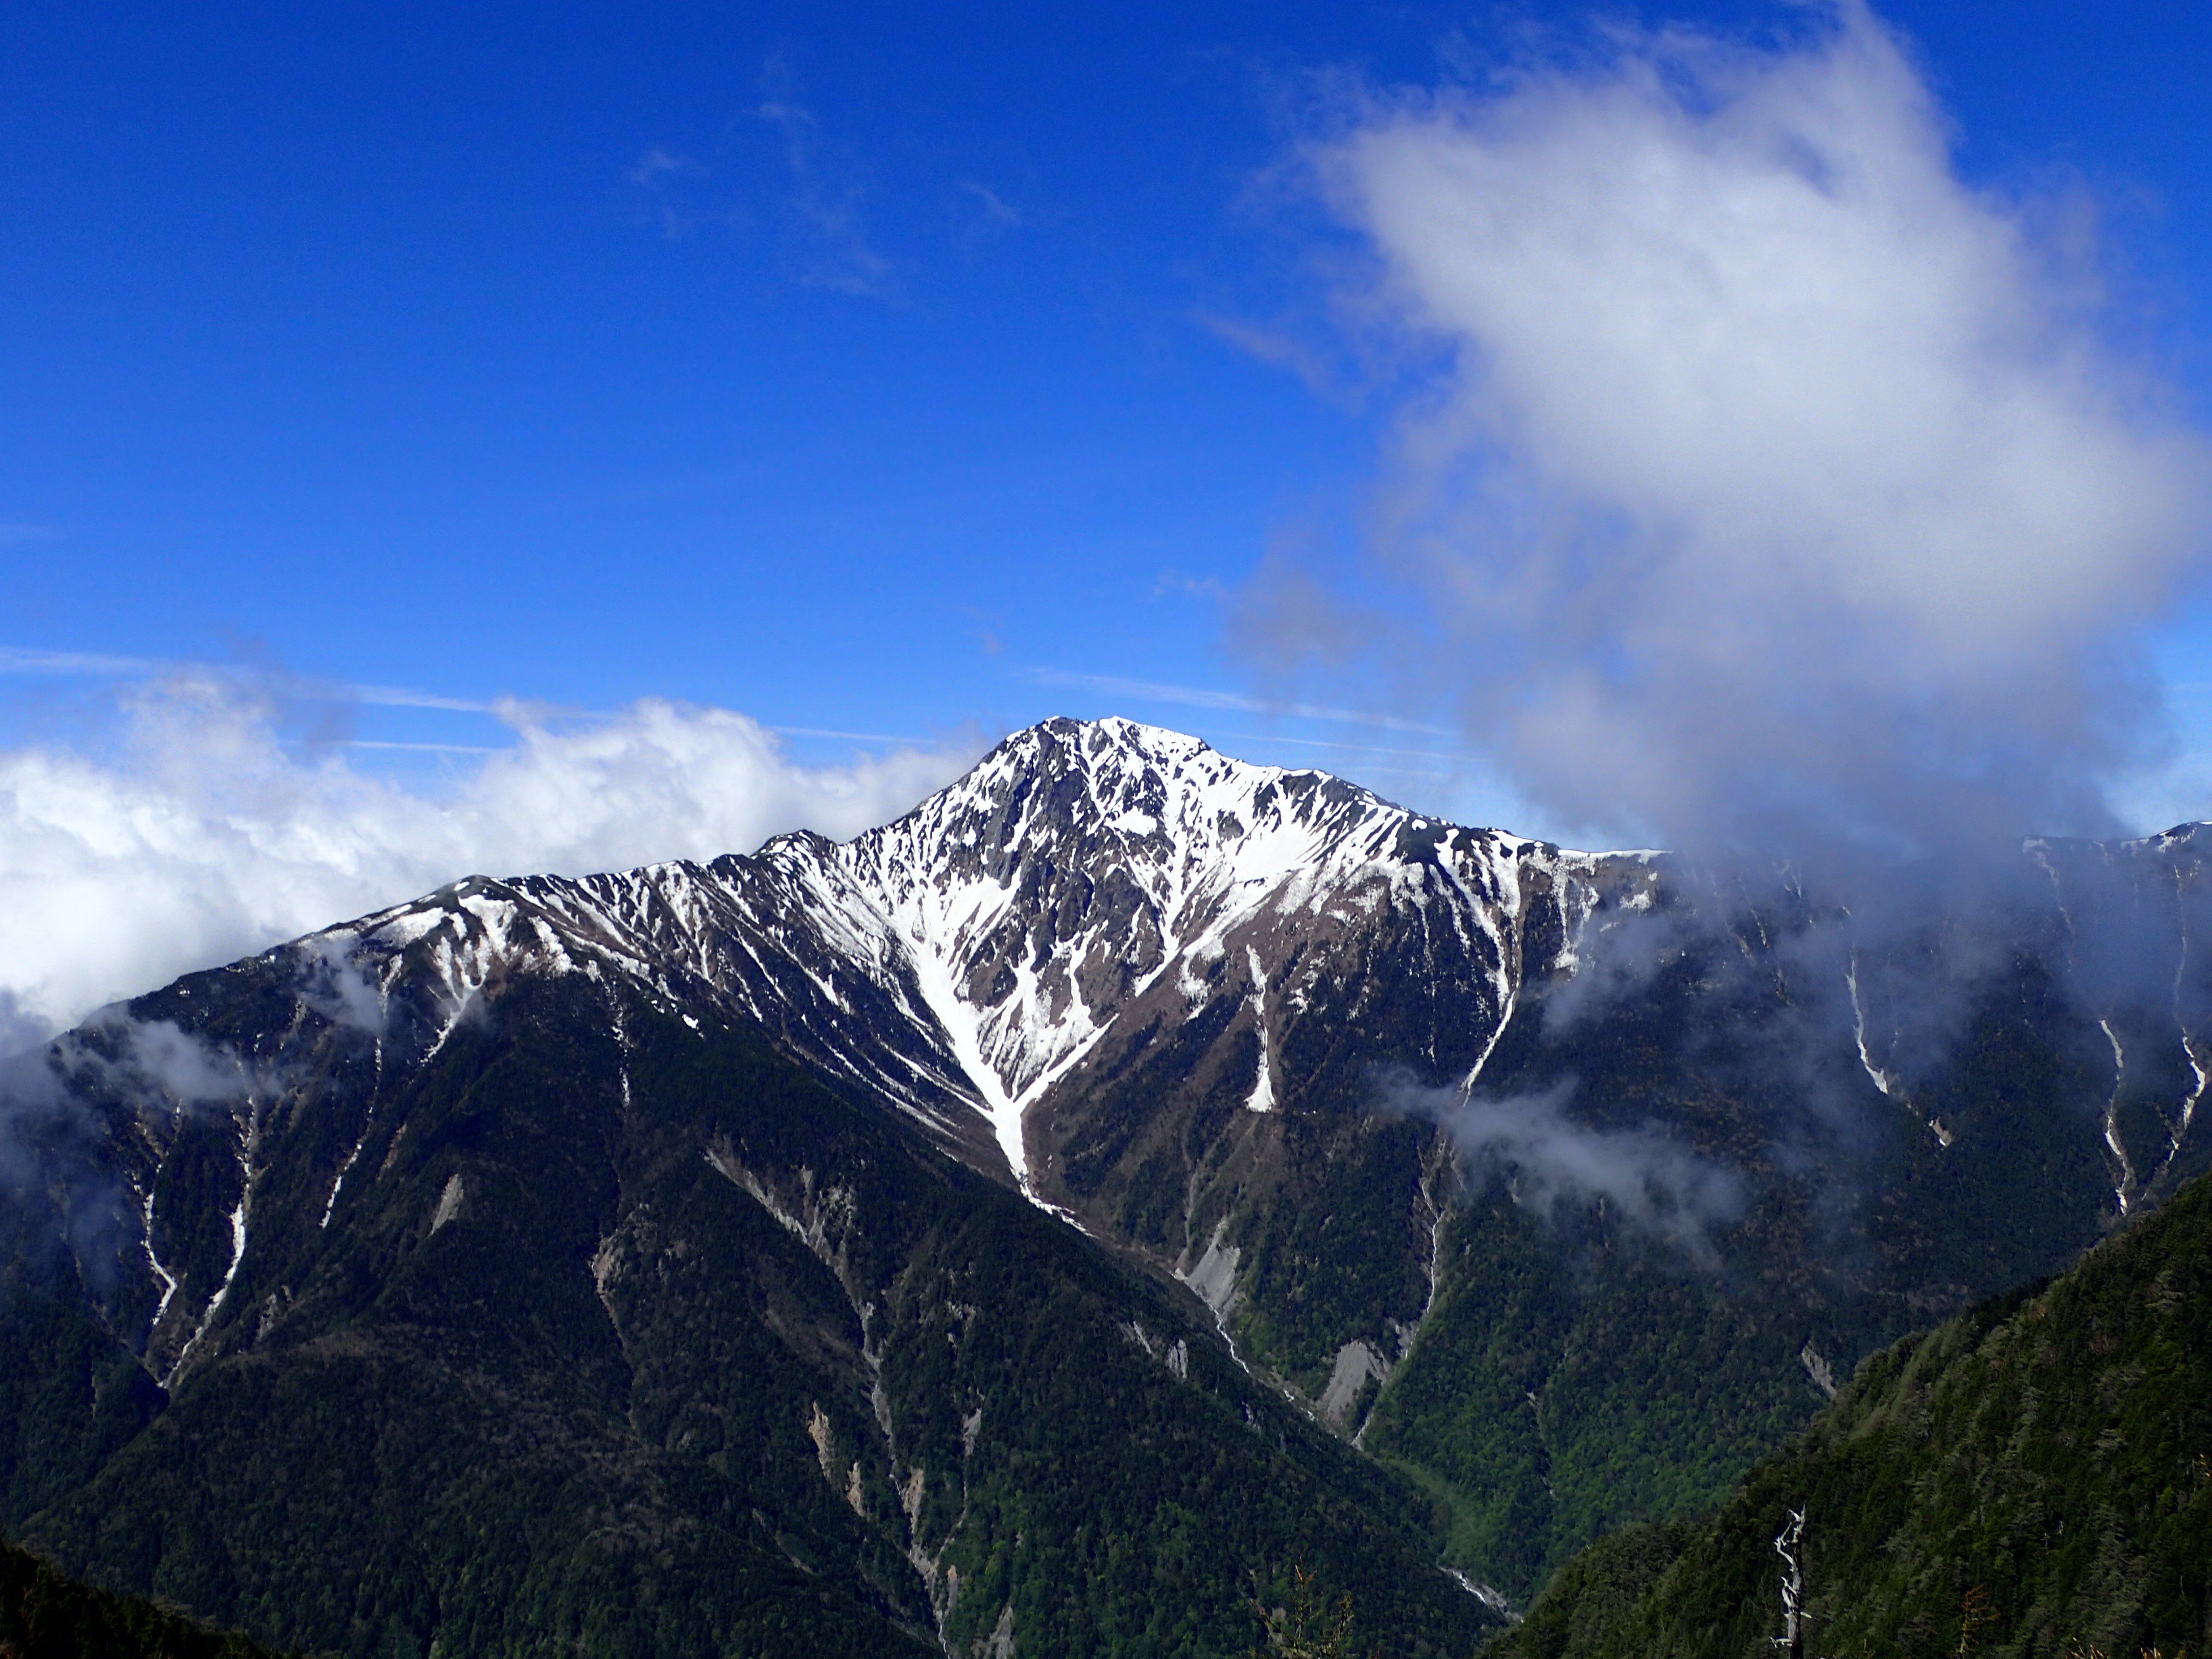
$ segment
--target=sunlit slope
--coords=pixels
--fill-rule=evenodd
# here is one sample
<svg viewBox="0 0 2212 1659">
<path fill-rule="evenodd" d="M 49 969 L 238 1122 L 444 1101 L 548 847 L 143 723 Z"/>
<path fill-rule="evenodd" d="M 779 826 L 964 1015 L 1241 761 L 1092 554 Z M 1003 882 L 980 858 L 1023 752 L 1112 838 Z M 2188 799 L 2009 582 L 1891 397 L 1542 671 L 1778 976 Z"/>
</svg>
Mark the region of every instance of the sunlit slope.
<svg viewBox="0 0 2212 1659">
<path fill-rule="evenodd" d="M 1522 1626 L 1487 1650 L 1494 1659 L 1730 1659 L 1767 1651 L 1780 1626 L 1776 1538 L 1790 1510 L 1804 1510 L 1811 1652 L 1841 1659 L 1893 1656 L 2163 1652 L 2170 1659 L 2212 1650 L 2212 1182 L 2198 1180 L 2048 1286 L 1984 1307 L 1874 1356 L 1803 1438 L 1760 1466 L 1708 1522 L 1672 1529 L 1635 1528 L 1572 1561 Z"/>
</svg>

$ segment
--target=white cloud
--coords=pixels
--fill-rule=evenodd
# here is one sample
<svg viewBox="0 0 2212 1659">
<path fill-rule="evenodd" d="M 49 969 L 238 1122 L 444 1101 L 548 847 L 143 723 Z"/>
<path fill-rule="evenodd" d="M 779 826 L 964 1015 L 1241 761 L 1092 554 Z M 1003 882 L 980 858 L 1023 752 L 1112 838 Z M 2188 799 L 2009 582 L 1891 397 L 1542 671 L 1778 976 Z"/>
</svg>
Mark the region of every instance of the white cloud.
<svg viewBox="0 0 2212 1659">
<path fill-rule="evenodd" d="M 647 150 L 635 166 L 628 171 L 626 175 L 633 184 L 651 188 L 667 175 L 704 174 L 707 169 L 689 156 L 671 152 L 659 146 L 652 146 Z"/>
<path fill-rule="evenodd" d="M 1328 201 L 1375 256 L 1366 315 L 1441 366 L 1410 408 L 1382 543 L 1421 592 L 1425 628 L 1471 732 L 1547 811 L 1630 835 L 1746 842 L 1828 836 L 1894 850 L 1928 848 L 1954 834 L 2108 828 L 2100 788 L 2157 734 L 2154 701 L 2131 661 L 2142 625 L 2206 572 L 2206 446 L 2101 339 L 2094 289 L 2049 204 L 2007 200 L 1960 179 L 1944 118 L 1898 40 L 1859 4 L 1844 3 L 1784 46 L 1759 49 L 1686 32 L 1615 37 L 1600 62 L 1526 70 L 1494 89 L 1378 99 L 1312 156 Z"/>
<path fill-rule="evenodd" d="M 1022 216 L 995 192 L 985 185 L 972 180 L 962 179 L 959 183 L 959 188 L 976 199 L 986 214 L 995 222 L 1011 227 L 1018 226 L 1023 222 Z"/>
<path fill-rule="evenodd" d="M 27 1041 L 107 1001 L 427 890 L 465 874 L 575 873 L 752 849 L 769 836 L 804 826 L 842 838 L 890 818 L 966 769 L 975 748 L 910 749 L 840 767 L 797 766 L 769 731 L 737 713 L 647 700 L 592 726 L 556 732 L 518 706 L 504 710 L 518 741 L 483 759 L 447 799 L 433 799 L 357 770 L 339 750 L 303 758 L 280 741 L 270 706 L 234 680 L 180 678 L 126 693 L 125 740 L 108 759 L 47 746 L 0 752 L 0 1036 Z"/>
<path fill-rule="evenodd" d="M 1029 678 L 1041 685 L 1082 690 L 1155 702 L 1368 726 L 1376 729 L 1440 737 L 1455 735 L 1448 729 L 1374 712 L 1278 702 L 1240 693 L 1046 668 L 1028 670 Z"/>
<path fill-rule="evenodd" d="M 1701 1264 L 1717 1261 L 1710 1230 L 1740 1219 L 1747 1206 L 1742 1178 L 1705 1158 L 1653 1124 L 1630 1130 L 1601 1130 L 1577 1121 L 1565 1110 L 1574 1085 L 1563 1084 L 1542 1093 L 1501 1098 L 1419 1089 L 1400 1080 L 1383 1091 L 1386 1109 L 1430 1117 L 1443 1126 L 1468 1158 L 1511 1171 L 1516 1200 L 1549 1216 L 1560 1206 L 1602 1202 L 1630 1224 L 1671 1240 Z"/>
</svg>

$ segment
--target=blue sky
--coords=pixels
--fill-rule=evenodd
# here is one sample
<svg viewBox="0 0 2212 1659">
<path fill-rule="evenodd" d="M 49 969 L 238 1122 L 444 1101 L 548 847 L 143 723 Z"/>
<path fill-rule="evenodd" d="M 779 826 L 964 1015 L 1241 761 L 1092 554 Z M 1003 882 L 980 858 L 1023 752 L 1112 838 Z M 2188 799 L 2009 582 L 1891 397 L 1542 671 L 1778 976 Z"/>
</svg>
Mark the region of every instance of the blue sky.
<svg viewBox="0 0 2212 1659">
<path fill-rule="evenodd" d="M 1427 808 L 1569 830 L 1594 817 L 1492 754 L 1454 681 L 1243 647 L 1231 623 L 1271 555 L 1346 571 L 1333 604 L 1374 586 L 1358 562 L 1420 375 L 1376 348 L 1343 271 L 1370 252 L 1364 223 L 1318 198 L 1301 160 L 1359 125 L 1362 92 L 1492 85 L 1500 65 L 1579 65 L 1606 51 L 1589 7 L 1283 3 L 1183 7 L 21 7 L 0 31 L 0 741 L 17 755 L 146 767 L 145 688 L 213 666 L 246 687 L 286 753 L 433 799 L 465 788 L 483 749 L 514 745 L 520 698 L 544 731 L 574 731 L 654 698 L 741 713 L 782 731 L 793 764 L 836 767 L 894 738 L 948 753 L 1052 713 L 1119 713 L 1194 732 L 1249 759 L 1330 767 Z M 2174 426 L 2201 428 L 2212 391 L 2212 154 L 2202 112 L 2212 15 L 2185 3 L 2103 8 L 1886 6 L 1952 130 L 1963 187 L 2070 205 L 2107 289 L 2092 329 L 2160 386 Z M 2202 595 L 2180 580 L 2127 647 L 2165 682 L 2184 752 L 2212 748 Z M 1605 9 L 1613 33 L 1677 21 L 1765 50 L 1823 27 L 1799 7 L 1692 4 Z M 2136 817 L 2212 814 L 2203 766 L 2187 759 L 2121 800 Z"/>
<path fill-rule="evenodd" d="M 904 9 L 664 9 L 642 29 L 625 10 L 334 11 L 323 20 L 52 9 L 7 54 L 8 425 L 0 495 L 10 520 L 52 534 L 18 540 L 5 592 L 16 644 L 136 657 L 270 655 L 302 673 L 601 708 L 648 693 L 728 705 L 782 724 L 923 735 L 966 721 L 1016 725 L 1070 701 L 1024 677 L 1031 666 L 1223 684 L 1206 580 L 1234 582 L 1282 518 L 1358 476 L 1359 423 L 1218 341 L 1195 319 L 1279 283 L 1282 253 L 1239 203 L 1283 142 L 1269 106 L 1296 67 L 1414 41 L 1407 26 L 1279 32 L 1271 7 L 1163 31 L 1019 9 L 922 24 Z"/>
</svg>

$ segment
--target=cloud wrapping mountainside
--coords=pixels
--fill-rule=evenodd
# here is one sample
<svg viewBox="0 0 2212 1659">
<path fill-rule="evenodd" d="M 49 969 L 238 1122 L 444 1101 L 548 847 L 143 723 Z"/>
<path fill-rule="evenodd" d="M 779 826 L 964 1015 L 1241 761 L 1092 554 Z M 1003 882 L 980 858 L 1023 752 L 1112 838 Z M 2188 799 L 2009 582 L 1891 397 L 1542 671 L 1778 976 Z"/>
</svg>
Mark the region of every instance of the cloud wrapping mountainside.
<svg viewBox="0 0 2212 1659">
<path fill-rule="evenodd" d="M 443 800 L 362 773 L 341 749 L 303 756 L 281 742 L 271 704 L 234 683 L 186 678 L 137 690 L 127 698 L 125 742 L 101 760 L 54 745 L 0 752 L 0 1050 L 27 1045 L 104 1002 L 474 873 L 583 872 L 752 849 L 770 836 L 803 827 L 842 838 L 890 818 L 963 770 L 974 756 L 966 749 L 907 750 L 841 766 L 805 768 L 785 755 L 775 735 L 741 714 L 646 699 L 584 729 L 556 731 L 520 708 L 507 711 L 516 744 L 489 757 Z"/>
<path fill-rule="evenodd" d="M 1671 1242 L 1699 1267 L 1718 1264 L 1710 1230 L 1740 1220 L 1748 1204 L 1741 1175 L 1705 1158 L 1656 1123 L 1626 1131 L 1595 1129 L 1568 1115 L 1577 1085 L 1570 1079 L 1540 1091 L 1500 1098 L 1451 1089 L 1424 1090 L 1401 1083 L 1383 1091 L 1385 1108 L 1431 1119 L 1446 1130 L 1462 1155 L 1483 1170 L 1509 1170 L 1514 1201 L 1548 1216 L 1563 1206 L 1610 1205 L 1629 1224 Z"/>
</svg>

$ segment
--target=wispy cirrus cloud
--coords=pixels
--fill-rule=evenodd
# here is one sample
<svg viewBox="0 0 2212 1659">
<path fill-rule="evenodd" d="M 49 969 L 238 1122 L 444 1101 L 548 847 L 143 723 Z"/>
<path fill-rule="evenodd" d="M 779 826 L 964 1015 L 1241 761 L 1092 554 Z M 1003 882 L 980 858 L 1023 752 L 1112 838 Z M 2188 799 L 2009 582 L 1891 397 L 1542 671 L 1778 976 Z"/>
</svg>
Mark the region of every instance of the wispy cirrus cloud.
<svg viewBox="0 0 2212 1659">
<path fill-rule="evenodd" d="M 1373 711 L 1270 700 L 1244 693 L 1042 667 L 1029 669 L 1025 676 L 1036 684 L 1086 690 L 1149 702 L 1358 726 L 1376 729 L 1442 738 L 1457 737 L 1452 729 Z"/>
<path fill-rule="evenodd" d="M 794 68 L 786 58 L 770 58 L 760 78 L 764 98 L 753 112 L 757 118 L 775 129 L 781 139 L 789 191 L 787 199 L 796 234 L 794 246 L 799 278 L 803 284 L 860 297 L 888 298 L 897 293 L 893 264 L 871 244 L 863 211 L 866 192 L 851 166 L 824 141 L 818 118 L 803 100 L 804 89 Z"/>
<path fill-rule="evenodd" d="M 173 665 L 157 659 L 97 653 L 58 651 L 0 646 L 0 674 L 52 678 L 106 678 L 152 675 L 166 672 Z"/>
<path fill-rule="evenodd" d="M 702 165 L 687 155 L 673 153 L 659 146 L 649 147 L 626 175 L 631 182 L 641 186 L 654 186 L 669 177 L 704 176 L 707 170 Z"/>
<path fill-rule="evenodd" d="M 1163 568 L 1155 580 L 1152 592 L 1153 598 L 1176 595 L 1218 601 L 1228 599 L 1228 587 L 1219 578 L 1212 576 L 1195 577 L 1172 568 Z"/>
<path fill-rule="evenodd" d="M 501 705 L 497 700 L 467 699 L 409 688 L 339 681 L 292 674 L 263 666 L 228 667 L 197 661 L 0 646 L 0 675 L 139 680 L 182 675 L 197 680 L 228 679 L 265 693 L 281 693 L 297 698 L 385 707 L 420 708 L 484 714 L 498 714 Z"/>
<path fill-rule="evenodd" d="M 1209 311 L 1193 313 L 1193 320 L 1215 337 L 1248 358 L 1293 374 L 1315 395 L 1336 402 L 1357 402 L 1349 393 L 1344 377 L 1314 342 L 1292 331 L 1265 326 L 1240 318 Z"/>
<path fill-rule="evenodd" d="M 959 189 L 976 201 L 987 216 L 996 222 L 1010 228 L 1021 226 L 1023 216 L 990 187 L 971 179 L 963 179 L 957 182 Z"/>
<path fill-rule="evenodd" d="M 684 198 L 690 193 L 683 187 L 708 177 L 708 169 L 692 157 L 656 145 L 648 148 L 634 166 L 625 171 L 625 178 L 641 192 L 665 237 L 673 240 L 694 228 L 703 216 Z"/>
</svg>

